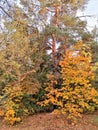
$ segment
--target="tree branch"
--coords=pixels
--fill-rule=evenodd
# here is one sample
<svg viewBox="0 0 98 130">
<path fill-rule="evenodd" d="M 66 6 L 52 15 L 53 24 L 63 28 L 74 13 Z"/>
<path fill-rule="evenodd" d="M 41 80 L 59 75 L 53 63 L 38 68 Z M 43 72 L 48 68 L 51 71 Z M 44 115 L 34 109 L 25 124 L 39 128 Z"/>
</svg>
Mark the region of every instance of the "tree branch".
<svg viewBox="0 0 98 130">
<path fill-rule="evenodd" d="M 12 16 L 6 12 L 2 6 L 0 6 L 0 8 L 8 17 L 12 18 Z"/>
</svg>

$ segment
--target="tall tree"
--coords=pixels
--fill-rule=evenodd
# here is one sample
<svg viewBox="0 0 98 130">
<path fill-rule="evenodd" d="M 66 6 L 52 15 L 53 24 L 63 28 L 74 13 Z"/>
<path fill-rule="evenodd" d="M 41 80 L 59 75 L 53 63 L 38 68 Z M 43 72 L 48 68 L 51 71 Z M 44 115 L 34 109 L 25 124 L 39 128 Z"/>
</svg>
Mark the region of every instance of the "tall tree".
<svg viewBox="0 0 98 130">
<path fill-rule="evenodd" d="M 83 20 L 82 22 L 77 16 L 76 18 L 76 12 L 78 8 L 82 5 L 82 1 L 81 0 L 69 1 L 55 0 L 51 1 L 41 0 L 35 2 L 34 0 L 27 2 L 29 1 L 25 1 L 21 0 L 21 4 L 23 5 L 23 9 L 27 10 L 25 11 L 24 11 L 29 20 L 32 21 L 33 19 L 33 24 L 29 22 L 33 27 L 37 27 L 41 33 L 41 30 L 44 36 L 43 45 L 46 49 L 50 49 L 52 53 L 52 57 L 53 63 L 56 69 L 58 62 L 57 53 L 57 49 L 60 44 L 60 49 L 62 45 L 64 49 L 65 44 L 67 44 L 72 43 L 75 39 L 79 38 L 81 33 L 84 31 L 84 26 L 85 28 L 86 24 Z M 72 39 L 74 40 L 71 40 Z"/>
</svg>

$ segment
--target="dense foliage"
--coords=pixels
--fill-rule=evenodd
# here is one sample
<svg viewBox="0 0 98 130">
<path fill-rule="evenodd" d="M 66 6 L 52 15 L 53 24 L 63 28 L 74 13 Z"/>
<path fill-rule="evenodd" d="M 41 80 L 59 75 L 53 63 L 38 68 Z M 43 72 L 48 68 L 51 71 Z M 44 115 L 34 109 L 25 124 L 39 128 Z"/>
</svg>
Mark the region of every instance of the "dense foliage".
<svg viewBox="0 0 98 130">
<path fill-rule="evenodd" d="M 52 104 L 56 106 L 56 111 L 54 108 L 54 112 L 65 113 L 63 114 L 67 113 L 68 115 L 68 119 L 74 119 L 81 115 L 81 113 L 88 112 L 86 111 L 91 112 L 98 108 L 98 93 L 91 85 L 91 81 L 94 80 L 94 76 L 92 67 L 94 67 L 91 64 L 91 55 L 89 47 L 84 44 L 80 41 L 78 41 L 73 47 L 67 50 L 63 56 L 63 58 L 60 62 L 61 70 L 62 83 L 60 87 L 57 86 L 57 83 L 58 84 L 56 80 L 55 81 L 53 76 L 51 80 L 52 84 L 49 84 L 45 91 L 47 91 L 45 100 L 41 103 L 42 106 L 46 106 L 47 105 Z M 87 51 L 88 49 L 88 53 Z"/>
<path fill-rule="evenodd" d="M 83 4 L 81 0 L 69 0 L 71 1 L 57 0 L 50 1 L 42 0 L 37 1 L 25 0 L 20 0 L 20 6 L 13 2 L 11 7 L 9 1 L 1 2 L 0 7 L 3 11 L 2 16 L 4 27 L 1 27 L 0 38 L 0 114 L 7 123 L 12 125 L 16 123 L 21 121 L 23 117 L 29 115 L 39 112 L 52 112 L 57 114 L 60 113 L 67 115 L 69 120 L 75 121 L 76 117 L 80 117 L 82 113 L 87 112 L 92 112 L 98 109 L 98 93 L 94 86 L 95 84 L 94 80 L 96 79 L 97 75 L 98 66 L 97 51 L 96 47 L 97 46 L 97 35 L 95 35 L 95 31 L 89 32 L 86 29 L 86 21 L 81 20 L 80 18 L 76 16 L 77 9 L 83 6 Z M 3 7 L 1 8 L 2 2 L 7 7 L 5 11 Z M 86 0 L 83 1 L 85 3 Z M 3 16 L 6 15 L 7 17 Z"/>
</svg>

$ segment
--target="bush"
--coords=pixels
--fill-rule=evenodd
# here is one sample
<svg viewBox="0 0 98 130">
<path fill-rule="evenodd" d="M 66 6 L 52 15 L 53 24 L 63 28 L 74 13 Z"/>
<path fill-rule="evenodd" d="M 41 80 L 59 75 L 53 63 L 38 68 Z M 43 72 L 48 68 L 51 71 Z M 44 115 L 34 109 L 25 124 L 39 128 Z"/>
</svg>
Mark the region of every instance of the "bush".
<svg viewBox="0 0 98 130">
<path fill-rule="evenodd" d="M 51 81 L 47 86 L 46 91 L 46 96 L 45 100 L 41 103 L 39 103 L 43 106 L 45 106 L 51 103 L 56 106 L 57 110 L 54 110 L 54 112 L 58 112 L 66 114 L 68 114 L 68 119 L 74 120 L 78 117 L 81 117 L 81 113 L 88 112 L 88 111 L 91 112 L 98 108 L 98 93 L 91 85 L 91 81 L 94 80 L 94 75 L 92 69 L 93 67 L 91 63 L 91 51 L 89 46 L 87 46 L 80 41 L 78 41 L 73 47 L 67 50 L 63 56 L 62 62 L 61 60 L 60 62 L 61 70 L 61 75 L 63 82 L 59 88 L 58 87 L 54 87 L 58 84 L 56 79 L 53 75 L 49 77 Z"/>
</svg>

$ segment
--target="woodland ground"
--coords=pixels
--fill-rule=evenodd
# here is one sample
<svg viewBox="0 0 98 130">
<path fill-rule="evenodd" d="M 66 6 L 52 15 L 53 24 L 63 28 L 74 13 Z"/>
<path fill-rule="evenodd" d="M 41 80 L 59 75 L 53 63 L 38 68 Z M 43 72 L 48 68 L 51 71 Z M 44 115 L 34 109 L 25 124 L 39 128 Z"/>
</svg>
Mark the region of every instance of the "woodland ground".
<svg viewBox="0 0 98 130">
<path fill-rule="evenodd" d="M 79 120 L 79 122 L 75 125 L 69 124 L 67 121 L 65 116 L 61 115 L 57 116 L 58 115 L 54 115 L 50 113 L 42 113 L 30 116 L 23 119 L 23 123 L 22 121 L 21 123 L 14 126 L 9 126 L 5 124 L 1 119 L 0 124 L 0 130 L 98 130 L 98 112 L 93 113 L 95 114 L 89 114 L 83 115 L 83 118 Z"/>
</svg>

